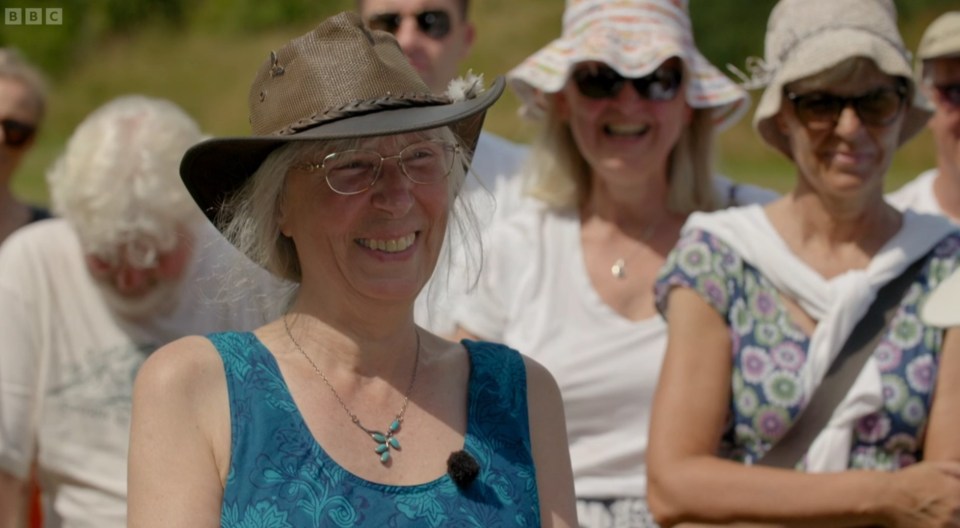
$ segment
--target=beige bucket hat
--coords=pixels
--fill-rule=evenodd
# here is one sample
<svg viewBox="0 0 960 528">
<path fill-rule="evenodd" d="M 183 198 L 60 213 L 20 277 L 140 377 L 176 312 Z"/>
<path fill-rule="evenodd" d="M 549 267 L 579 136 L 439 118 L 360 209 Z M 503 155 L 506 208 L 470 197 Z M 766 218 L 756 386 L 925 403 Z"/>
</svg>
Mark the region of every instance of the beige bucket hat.
<svg viewBox="0 0 960 528">
<path fill-rule="evenodd" d="M 911 60 L 898 30 L 896 8 L 891 0 L 781 0 L 773 9 L 769 18 L 765 42 L 765 56 L 759 68 L 754 68 L 754 85 L 766 85 L 754 116 L 753 123 L 760 136 L 771 146 L 790 157 L 788 138 L 777 127 L 774 118 L 781 108 L 783 89 L 786 84 L 817 74 L 853 57 L 864 57 L 873 61 L 881 71 L 889 75 L 902 77 L 909 83 L 912 99 L 908 107 L 899 139 L 901 145 L 922 130 L 930 116 L 929 104 L 920 91 L 916 90 L 912 78 Z"/>
<path fill-rule="evenodd" d="M 960 56 L 960 11 L 951 11 L 941 15 L 930 24 L 925 31 L 918 46 L 917 55 L 918 60 L 924 60 L 947 57 Z"/>
<path fill-rule="evenodd" d="M 181 163 L 180 172 L 187 189 L 208 218 L 215 221 L 220 205 L 226 197 L 239 189 L 273 150 L 291 141 L 343 139 L 400 134 L 449 125 L 471 152 L 476 146 L 486 111 L 502 94 L 506 82 L 499 77 L 490 89 L 483 90 L 482 77 L 471 76 L 453 81 L 446 94 L 434 95 L 410 64 L 392 35 L 386 32 L 369 30 L 355 12 L 345 12 L 324 20 L 315 30 L 293 40 L 269 55 L 259 68 L 250 89 L 248 103 L 253 136 L 216 138 L 202 142 L 188 150 Z"/>
</svg>

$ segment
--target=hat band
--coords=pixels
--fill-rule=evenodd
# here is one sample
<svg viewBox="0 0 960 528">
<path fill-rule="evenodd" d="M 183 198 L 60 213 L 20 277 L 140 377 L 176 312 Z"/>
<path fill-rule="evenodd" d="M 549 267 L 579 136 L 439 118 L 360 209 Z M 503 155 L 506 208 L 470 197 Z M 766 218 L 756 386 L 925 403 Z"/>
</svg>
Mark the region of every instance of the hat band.
<svg viewBox="0 0 960 528">
<path fill-rule="evenodd" d="M 296 134 L 317 126 L 330 123 L 344 119 L 381 111 L 405 108 L 441 105 L 451 103 L 447 96 L 418 93 L 398 96 L 390 96 L 369 100 L 353 102 L 343 106 L 328 109 L 299 120 L 285 127 L 270 134 L 276 136 L 287 136 Z"/>
</svg>

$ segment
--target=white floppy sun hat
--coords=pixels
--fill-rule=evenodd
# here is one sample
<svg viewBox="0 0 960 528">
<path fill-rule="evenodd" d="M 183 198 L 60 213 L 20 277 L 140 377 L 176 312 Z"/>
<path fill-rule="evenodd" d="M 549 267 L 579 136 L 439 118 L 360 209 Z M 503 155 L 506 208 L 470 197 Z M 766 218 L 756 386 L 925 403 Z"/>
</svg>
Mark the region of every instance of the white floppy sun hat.
<svg viewBox="0 0 960 528">
<path fill-rule="evenodd" d="M 685 98 L 690 107 L 713 109 L 715 122 L 722 128 L 738 120 L 749 106 L 749 97 L 745 90 L 733 82 L 712 65 L 696 48 L 686 0 L 567 0 L 561 36 L 530 56 L 507 74 L 507 82 L 522 101 L 521 115 L 539 120 L 544 114 L 547 101 L 543 95 L 560 92 L 577 64 L 592 61 L 603 62 L 628 79 L 648 75 L 671 57 L 680 57 L 685 67 Z"/>
</svg>

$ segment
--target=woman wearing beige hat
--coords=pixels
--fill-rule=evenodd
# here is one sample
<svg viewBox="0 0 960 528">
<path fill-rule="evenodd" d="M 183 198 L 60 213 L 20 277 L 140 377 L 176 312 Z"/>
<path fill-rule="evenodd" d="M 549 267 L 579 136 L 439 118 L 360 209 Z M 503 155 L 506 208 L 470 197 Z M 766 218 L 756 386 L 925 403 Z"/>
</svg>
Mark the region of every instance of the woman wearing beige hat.
<svg viewBox="0 0 960 528">
<path fill-rule="evenodd" d="M 715 130 L 740 116 L 747 105 L 747 94 L 713 67 L 695 47 L 685 2 L 660 0 L 571 0 L 567 4 L 562 35 L 509 73 L 508 81 L 522 99 L 525 113 L 542 121 L 542 131 L 532 151 L 530 170 L 536 204 L 496 226 L 485 239 L 483 267 L 475 295 L 457 308 L 456 319 L 465 333 L 505 343 L 535 358 L 550 370 L 559 383 L 564 399 L 581 526 L 653 526 L 645 501 L 645 460 L 649 407 L 666 344 L 666 326 L 653 305 L 652 284 L 688 213 L 769 198 L 772 193 L 716 177 L 710 162 Z"/>
<path fill-rule="evenodd" d="M 225 333 L 181 339 L 155 352 L 140 370 L 135 384 L 129 466 L 129 525 L 138 527 L 487 526 L 573 526 L 576 521 L 562 405 L 556 384 L 544 368 L 501 345 L 477 342 L 450 343 L 414 325 L 414 300 L 434 269 L 448 225 L 458 223 L 453 210 L 486 110 L 503 92 L 502 78 L 484 92 L 482 79 L 470 76 L 452 84 L 446 94 L 432 95 L 389 33 L 366 29 L 357 15 L 344 12 L 278 49 L 260 66 L 250 91 L 251 137 L 211 139 L 186 152 L 180 174 L 200 208 L 254 261 L 297 286 L 286 315 L 251 333 Z"/>
<path fill-rule="evenodd" d="M 654 404 L 649 454 L 650 504 L 658 521 L 667 526 L 687 521 L 717 523 L 740 521 L 812 526 L 957 526 L 960 514 L 960 333 L 924 325 L 917 312 L 932 289 L 960 264 L 960 235 L 942 218 L 897 211 L 883 200 L 883 179 L 895 150 L 923 128 L 930 112 L 912 79 L 909 59 L 897 29 L 895 7 L 890 0 L 780 0 L 769 18 L 762 78 L 767 83 L 753 122 L 762 138 L 794 162 L 797 180 L 791 193 L 768 205 L 691 216 L 657 283 L 657 301 L 669 324 L 669 344 Z"/>
</svg>

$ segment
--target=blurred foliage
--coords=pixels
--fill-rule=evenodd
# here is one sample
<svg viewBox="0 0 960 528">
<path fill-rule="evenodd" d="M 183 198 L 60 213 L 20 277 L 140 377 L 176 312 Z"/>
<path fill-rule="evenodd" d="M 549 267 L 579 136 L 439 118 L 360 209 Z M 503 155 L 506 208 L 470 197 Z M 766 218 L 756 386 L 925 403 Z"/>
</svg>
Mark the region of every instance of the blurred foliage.
<svg viewBox="0 0 960 528">
<path fill-rule="evenodd" d="M 121 94 L 136 93 L 166 98 L 185 108 L 210 135 L 247 134 L 246 98 L 251 77 L 268 51 L 305 32 L 326 16 L 354 7 L 355 0 L 65 0 L 0 0 L 0 8 L 62 8 L 62 25 L 0 25 L 0 45 L 16 46 L 51 77 L 51 109 L 36 143 L 14 181 L 15 192 L 40 203 L 47 199 L 42 175 L 76 125 L 93 109 Z M 560 34 L 564 0 L 471 0 L 471 17 L 477 28 L 477 42 L 463 66 L 492 76 L 501 75 Z M 727 63 L 742 67 L 747 56 L 761 56 L 766 19 L 776 0 L 689 0 L 698 47 L 710 61 L 728 74 Z M 751 129 L 747 118 L 720 136 L 719 161 L 722 170 L 733 177 L 783 190 L 791 181 L 792 168 L 781 155 L 762 145 Z M 895 0 L 900 13 L 900 25 L 907 47 L 914 49 L 925 26 L 943 11 L 960 7 L 957 0 Z M 487 114 L 486 128 L 519 142 L 530 140 L 537 126 L 516 116 L 517 99 L 510 90 Z M 926 131 L 898 152 L 888 180 L 896 186 L 933 163 L 931 141 Z"/>
</svg>

